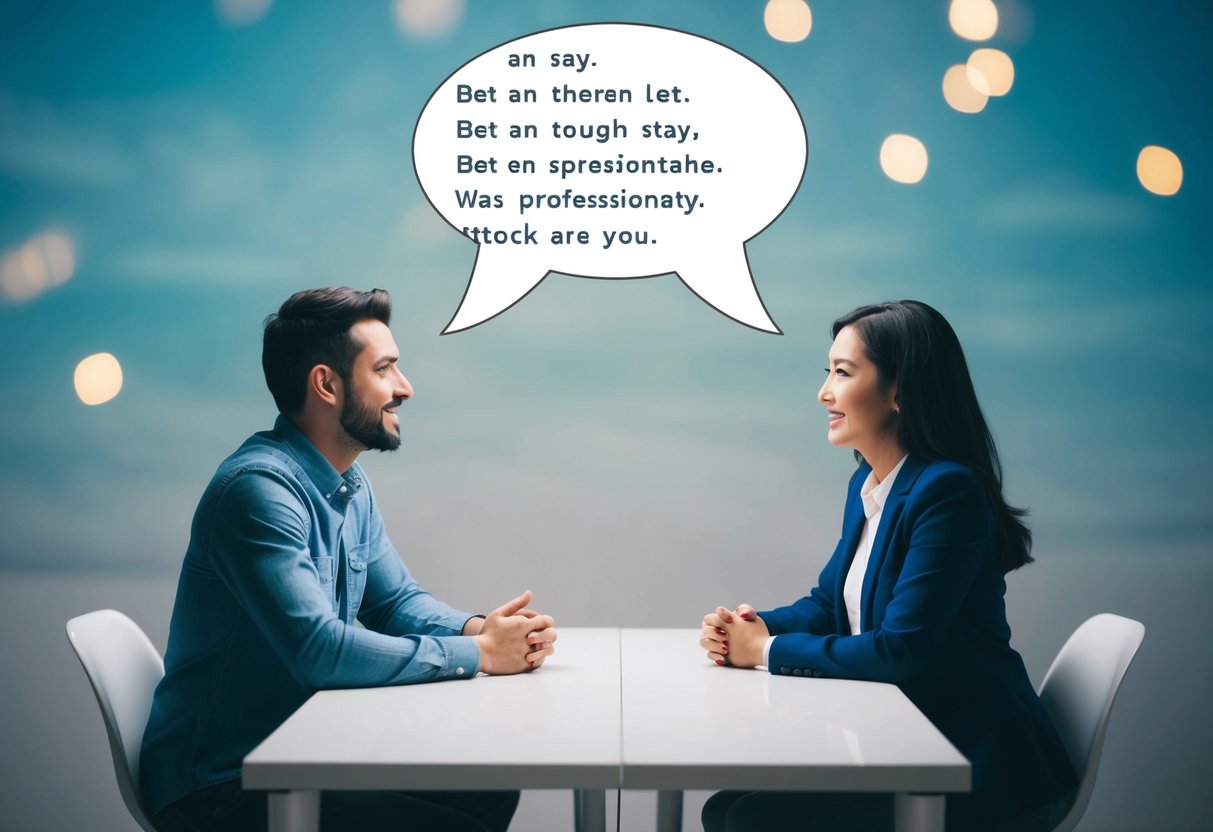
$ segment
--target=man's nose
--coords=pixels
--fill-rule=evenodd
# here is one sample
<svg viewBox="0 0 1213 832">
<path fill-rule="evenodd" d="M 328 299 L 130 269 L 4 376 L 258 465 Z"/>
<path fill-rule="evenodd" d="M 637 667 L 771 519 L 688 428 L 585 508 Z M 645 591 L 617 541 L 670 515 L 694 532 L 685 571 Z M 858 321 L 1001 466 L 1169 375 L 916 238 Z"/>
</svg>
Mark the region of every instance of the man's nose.
<svg viewBox="0 0 1213 832">
<path fill-rule="evenodd" d="M 396 369 L 396 387 L 395 394 L 397 398 L 404 399 L 410 399 L 414 394 L 413 388 L 408 380 L 399 369 Z"/>
</svg>

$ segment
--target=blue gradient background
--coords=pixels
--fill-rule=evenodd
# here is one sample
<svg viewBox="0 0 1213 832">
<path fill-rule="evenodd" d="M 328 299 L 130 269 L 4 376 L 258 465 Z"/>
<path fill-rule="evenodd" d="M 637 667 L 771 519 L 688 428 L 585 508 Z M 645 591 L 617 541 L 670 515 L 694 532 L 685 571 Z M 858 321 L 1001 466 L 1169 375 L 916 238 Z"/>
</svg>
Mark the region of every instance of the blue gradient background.
<svg viewBox="0 0 1213 832">
<path fill-rule="evenodd" d="M 280 2 L 255 26 L 225 27 L 209 3 L 6 2 L 0 10 L 0 249 L 8 251 L 50 227 L 68 232 L 79 262 L 70 282 L 26 303 L 0 303 L 0 661 L 5 680 L 0 691 L 0 829 L 130 829 L 113 783 L 99 718 L 61 630 L 68 616 L 107 605 L 127 610 L 163 648 L 175 579 L 196 498 L 222 456 L 274 417 L 258 364 L 261 319 L 297 288 L 335 283 L 389 288 L 396 302 L 394 329 L 416 397 L 402 412 L 405 445 L 398 455 L 365 457 L 396 544 L 424 583 L 455 604 L 483 610 L 528 586 L 563 625 L 692 626 L 716 602 L 778 603 L 808 589 L 834 544 L 851 456 L 826 444 L 824 412 L 815 401 L 832 318 L 862 302 L 913 296 L 937 306 L 957 328 L 1005 460 L 1010 501 L 1031 507 L 1038 563 L 1009 579 L 1015 639 L 1037 680 L 1068 633 L 1090 614 L 1109 610 L 1144 620 L 1148 637 L 1119 700 L 1086 830 L 1201 829 L 1213 809 L 1207 784 L 1213 767 L 1213 652 L 1198 613 L 1212 587 L 1213 352 L 1209 149 L 1213 144 L 1213 8 L 1207 3 L 999 3 L 1004 25 L 992 42 L 1016 61 L 1015 89 L 977 116 L 953 112 L 939 94 L 943 72 L 974 48 L 949 30 L 945 2 L 813 2 L 814 30 L 804 43 L 780 44 L 764 31 L 761 2 L 474 2 L 446 35 L 417 39 L 397 27 L 390 3 Z M 696 299 L 673 277 L 614 282 L 553 276 L 509 312 L 467 333 L 438 337 L 462 296 L 476 248 L 432 215 L 411 169 L 411 130 L 428 95 L 458 65 L 500 42 L 547 27 L 605 20 L 657 23 L 712 38 L 753 58 L 783 83 L 801 110 L 810 141 L 807 176 L 785 215 L 747 247 L 758 289 L 785 336 L 766 336 L 733 323 Z M 117 355 L 126 375 L 121 395 L 101 407 L 82 406 L 71 387 L 76 362 L 102 349 Z M 879 171 L 879 144 L 893 131 L 920 137 L 932 159 L 921 185 L 899 186 Z M 1184 162 L 1184 187 L 1169 199 L 1148 194 L 1135 179 L 1136 154 L 1148 143 L 1172 148 Z M 562 828 L 567 795 L 527 793 L 517 828 Z M 624 828 L 652 828 L 645 795 L 627 794 Z"/>
</svg>

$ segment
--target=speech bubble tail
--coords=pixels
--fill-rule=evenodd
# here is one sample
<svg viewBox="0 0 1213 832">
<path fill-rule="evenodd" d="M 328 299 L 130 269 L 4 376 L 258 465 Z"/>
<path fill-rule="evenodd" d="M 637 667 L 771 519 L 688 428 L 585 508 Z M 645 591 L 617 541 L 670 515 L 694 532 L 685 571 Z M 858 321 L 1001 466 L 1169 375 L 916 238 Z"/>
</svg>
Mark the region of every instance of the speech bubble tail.
<svg viewBox="0 0 1213 832">
<path fill-rule="evenodd" d="M 713 250 L 711 256 L 699 259 L 695 264 L 678 270 L 679 279 L 699 298 L 726 316 L 742 324 L 761 331 L 779 335 L 783 334 L 768 313 L 755 285 L 743 244 L 737 249 L 726 251 Z"/>
<path fill-rule="evenodd" d="M 492 319 L 517 303 L 541 283 L 548 273 L 527 270 L 525 262 L 495 262 L 506 258 L 487 256 L 485 246 L 480 246 L 466 290 L 458 308 L 453 317 L 440 334 L 445 335 L 464 331 Z"/>
</svg>

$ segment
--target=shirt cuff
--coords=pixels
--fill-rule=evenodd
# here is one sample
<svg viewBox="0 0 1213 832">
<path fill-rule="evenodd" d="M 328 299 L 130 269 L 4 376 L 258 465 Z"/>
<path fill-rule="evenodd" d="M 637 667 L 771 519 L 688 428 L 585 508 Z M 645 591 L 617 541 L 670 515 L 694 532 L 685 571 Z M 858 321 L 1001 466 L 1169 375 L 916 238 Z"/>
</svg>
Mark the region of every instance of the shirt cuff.
<svg viewBox="0 0 1213 832">
<path fill-rule="evenodd" d="M 763 665 L 770 668 L 769 653 L 772 645 L 776 637 L 777 636 L 771 636 L 765 641 L 763 652 Z"/>
<path fill-rule="evenodd" d="M 480 649 L 473 636 L 451 636 L 437 639 L 443 651 L 444 663 L 436 679 L 447 679 L 472 678 L 478 673 L 480 665 Z"/>
</svg>

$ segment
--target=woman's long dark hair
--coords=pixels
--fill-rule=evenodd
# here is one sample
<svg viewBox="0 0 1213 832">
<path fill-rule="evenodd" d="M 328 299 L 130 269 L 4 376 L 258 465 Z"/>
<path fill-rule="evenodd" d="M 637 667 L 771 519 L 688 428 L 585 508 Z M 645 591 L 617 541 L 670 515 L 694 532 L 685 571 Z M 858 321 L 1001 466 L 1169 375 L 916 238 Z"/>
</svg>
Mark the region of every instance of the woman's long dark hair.
<svg viewBox="0 0 1213 832">
<path fill-rule="evenodd" d="M 1003 496 L 1001 463 L 997 449 L 978 402 L 961 345 L 951 326 L 939 312 L 922 302 L 907 300 L 859 307 L 835 321 L 832 330 L 834 337 L 846 326 L 854 326 L 865 347 L 867 356 L 876 366 L 881 390 L 896 382 L 897 390 L 899 444 L 909 453 L 927 460 L 949 460 L 961 463 L 976 471 L 988 494 L 997 518 L 1000 560 L 1005 571 L 1011 571 L 1031 562 L 1032 534 L 1022 520 L 1028 511 L 1009 506 Z"/>
</svg>

